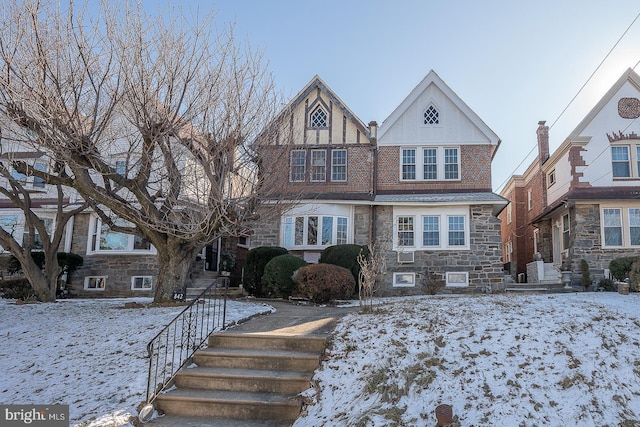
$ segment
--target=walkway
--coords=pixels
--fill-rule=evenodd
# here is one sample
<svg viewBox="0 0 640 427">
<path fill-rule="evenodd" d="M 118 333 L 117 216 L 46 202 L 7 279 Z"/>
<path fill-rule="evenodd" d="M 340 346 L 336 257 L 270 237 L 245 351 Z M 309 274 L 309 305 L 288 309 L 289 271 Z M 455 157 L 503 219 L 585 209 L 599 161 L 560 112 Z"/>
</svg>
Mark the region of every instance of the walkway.
<svg viewBox="0 0 640 427">
<path fill-rule="evenodd" d="M 332 331 L 340 318 L 349 313 L 359 310 L 358 306 L 341 307 L 308 305 L 282 300 L 262 300 L 256 300 L 272 306 L 277 310 L 273 313 L 257 316 L 243 323 L 231 327 L 222 333 L 249 333 L 286 335 L 293 336 L 297 335 L 328 336 Z"/>
</svg>

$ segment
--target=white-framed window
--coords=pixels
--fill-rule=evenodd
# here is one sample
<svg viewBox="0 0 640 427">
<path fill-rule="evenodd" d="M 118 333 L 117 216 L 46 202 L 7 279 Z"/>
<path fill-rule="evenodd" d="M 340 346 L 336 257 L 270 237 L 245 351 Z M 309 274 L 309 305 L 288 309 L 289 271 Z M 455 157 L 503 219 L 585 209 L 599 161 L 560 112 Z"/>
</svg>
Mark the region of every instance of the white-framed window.
<svg viewBox="0 0 640 427">
<path fill-rule="evenodd" d="M 399 250 L 405 248 L 431 250 L 468 250 L 470 246 L 469 235 L 469 215 L 468 208 L 462 207 L 447 207 L 443 208 L 394 208 L 394 235 L 393 250 Z M 416 223 L 420 228 L 421 232 L 416 233 Z"/>
<path fill-rule="evenodd" d="M 415 273 L 411 272 L 393 272 L 393 287 L 414 287 L 416 283 L 416 277 Z"/>
<path fill-rule="evenodd" d="M 440 122 L 440 114 L 438 109 L 432 104 L 427 107 L 428 108 L 424 111 L 423 118 L 423 124 L 429 126 L 438 125 Z"/>
<path fill-rule="evenodd" d="M 601 228 L 603 247 L 615 248 L 618 247 L 640 247 L 640 206 L 603 206 L 601 209 Z"/>
<path fill-rule="evenodd" d="M 322 182 L 326 181 L 326 161 L 327 151 L 323 149 L 321 150 L 315 149 L 310 151 L 311 159 L 311 175 L 310 180 L 313 182 Z"/>
<path fill-rule="evenodd" d="M 237 246 L 245 248 L 249 248 L 250 244 L 250 237 L 248 236 L 240 236 L 238 237 Z"/>
<path fill-rule="evenodd" d="M 529 210 L 531 210 L 533 207 L 533 202 L 532 189 L 528 189 L 527 193 L 527 197 L 528 203 L 527 201 L 528 209 Z"/>
<path fill-rule="evenodd" d="M 320 248 L 340 244 L 344 244 L 348 243 L 348 217 L 325 215 L 300 215 L 298 216 L 288 216 L 283 218 L 283 240 L 285 248 Z"/>
<path fill-rule="evenodd" d="M 34 240 L 32 244 L 32 250 L 43 250 L 43 241 L 36 228 L 35 233 Z M 54 220 L 53 218 L 41 218 L 44 223 L 45 228 L 50 236 L 53 230 L 53 226 Z M 29 232 L 28 228 L 24 227 L 23 234 L 22 245 L 24 246 L 27 241 L 29 237 Z"/>
<path fill-rule="evenodd" d="M 456 181 L 460 180 L 460 151 L 459 147 L 408 147 L 406 148 L 401 148 L 400 157 L 400 181 Z"/>
<path fill-rule="evenodd" d="M 546 186 L 550 187 L 556 183 L 556 173 L 554 168 L 547 176 L 548 180 L 547 179 L 548 185 Z"/>
<path fill-rule="evenodd" d="M 506 212 L 506 222 L 507 224 L 511 224 L 512 222 L 512 203 L 510 203 L 507 205 Z"/>
<path fill-rule="evenodd" d="M 29 230 L 25 225 L 24 215 L 20 212 L 18 213 L 8 212 L 0 215 L 0 227 L 5 231 L 13 236 L 19 244 L 24 246 L 27 242 Z M 39 215 L 49 235 L 53 232 L 54 218 L 52 217 L 47 217 L 44 215 Z M 35 237 L 32 243 L 31 251 L 39 251 L 43 249 L 43 242 L 37 230 L 35 230 Z"/>
<path fill-rule="evenodd" d="M 318 106 L 312 113 L 310 117 L 311 127 L 314 128 L 326 128 L 328 123 L 327 114 L 322 107 Z"/>
<path fill-rule="evenodd" d="M 445 275 L 446 287 L 469 287 L 469 272 L 446 272 Z"/>
<path fill-rule="evenodd" d="M 153 283 L 152 276 L 133 276 L 131 279 L 131 290 L 138 290 L 147 291 L 153 289 Z"/>
<path fill-rule="evenodd" d="M 615 178 L 624 178 L 632 176 L 631 171 L 631 165 L 629 153 L 629 146 L 611 146 L 612 168 L 612 176 Z"/>
<path fill-rule="evenodd" d="M 292 150 L 290 156 L 290 182 L 302 182 L 305 180 L 306 164 L 306 150 Z"/>
<path fill-rule="evenodd" d="M 107 276 L 86 276 L 84 279 L 84 289 L 87 290 L 100 291 L 104 291 L 106 287 Z"/>
<path fill-rule="evenodd" d="M 143 237 L 125 233 L 113 231 L 97 217 L 92 217 L 90 223 L 90 232 L 88 248 L 88 253 L 155 253 L 155 249 L 148 240 Z M 127 226 L 126 222 L 122 220 L 115 220 L 120 226 Z"/>
<path fill-rule="evenodd" d="M 332 164 L 331 162 L 331 180 L 335 182 L 347 182 L 347 149 L 335 149 L 331 151 Z"/>
<path fill-rule="evenodd" d="M 126 171 L 127 162 L 124 160 L 117 160 L 115 163 L 115 171 L 118 175 L 125 176 L 126 176 L 127 169 Z"/>
<path fill-rule="evenodd" d="M 510 240 L 504 244 L 504 263 L 508 263 L 512 261 L 512 241 Z"/>
<path fill-rule="evenodd" d="M 45 181 L 44 179 L 40 177 L 34 176 L 32 186 L 35 188 L 45 188 Z M 33 166 L 35 170 L 43 172 L 47 172 L 48 168 L 47 164 L 41 161 L 36 161 Z"/>
</svg>

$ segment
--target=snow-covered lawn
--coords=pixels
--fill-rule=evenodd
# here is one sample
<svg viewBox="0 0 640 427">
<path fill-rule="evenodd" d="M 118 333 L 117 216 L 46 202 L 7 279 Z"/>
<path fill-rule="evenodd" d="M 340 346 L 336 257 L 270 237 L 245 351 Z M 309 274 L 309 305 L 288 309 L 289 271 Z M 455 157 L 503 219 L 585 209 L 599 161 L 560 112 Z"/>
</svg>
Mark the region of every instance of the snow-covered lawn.
<svg viewBox="0 0 640 427">
<path fill-rule="evenodd" d="M 373 314 L 352 313 L 338 325 L 328 359 L 315 375 L 316 393 L 307 392 L 308 400 L 317 402 L 308 407 L 306 416 L 297 420 L 293 427 L 314 426 L 432 426 L 436 424 L 434 408 L 443 403 L 450 404 L 464 426 L 640 426 L 640 294 L 624 296 L 613 293 L 580 293 L 548 295 L 505 295 L 457 297 L 427 297 L 383 305 Z"/>
<path fill-rule="evenodd" d="M 373 314 L 351 313 L 338 324 L 327 359 L 314 377 L 316 387 L 304 393 L 311 404 L 296 422 L 295 427 L 435 426 L 434 408 L 441 403 L 451 404 L 462 426 L 640 426 L 640 294 L 584 293 L 550 295 L 507 295 L 427 297 L 383 301 Z M 175 308 L 122 309 L 125 300 L 64 300 L 54 304 L 13 305 L 11 301 L 0 300 L 0 404 L 70 404 L 72 425 L 99 427 L 131 425 L 128 420 L 145 393 L 147 362 L 144 345 L 181 309 Z M 234 321 L 272 308 L 267 305 L 231 301 L 227 314 Z"/>
<path fill-rule="evenodd" d="M 145 398 L 148 367 L 146 344 L 185 307 L 124 309 L 124 302 L 150 303 L 151 299 L 138 298 L 134 299 L 77 299 L 61 300 L 52 304 L 36 304 L 16 305 L 10 300 L 0 300 L 0 404 L 70 404 L 71 425 L 100 427 L 128 425 L 131 414 L 137 415 L 136 408 Z M 236 322 L 261 312 L 271 312 L 273 308 L 264 304 L 227 301 L 227 321 Z"/>
</svg>

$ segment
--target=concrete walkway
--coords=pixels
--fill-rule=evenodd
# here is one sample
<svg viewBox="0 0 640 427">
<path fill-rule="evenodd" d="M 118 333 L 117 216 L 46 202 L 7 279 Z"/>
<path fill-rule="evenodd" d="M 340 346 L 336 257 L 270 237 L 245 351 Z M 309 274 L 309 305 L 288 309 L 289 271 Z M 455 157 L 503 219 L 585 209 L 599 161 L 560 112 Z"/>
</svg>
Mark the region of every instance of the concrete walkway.
<svg viewBox="0 0 640 427">
<path fill-rule="evenodd" d="M 328 336 L 332 331 L 340 318 L 349 313 L 359 310 L 358 306 L 341 307 L 306 305 L 284 300 L 269 300 L 261 299 L 256 301 L 273 306 L 277 310 L 272 313 L 257 316 L 243 323 L 231 327 L 222 333 L 231 333 L 235 334 L 242 333 L 270 334 L 294 336 L 298 335 L 321 336 Z"/>
</svg>

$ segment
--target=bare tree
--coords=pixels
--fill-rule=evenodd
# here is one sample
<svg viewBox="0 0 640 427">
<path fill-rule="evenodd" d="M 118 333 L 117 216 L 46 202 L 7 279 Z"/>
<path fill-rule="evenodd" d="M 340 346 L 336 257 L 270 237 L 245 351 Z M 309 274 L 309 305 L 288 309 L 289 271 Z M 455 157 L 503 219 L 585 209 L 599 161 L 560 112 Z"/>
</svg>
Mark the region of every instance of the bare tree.
<svg viewBox="0 0 640 427">
<path fill-rule="evenodd" d="M 144 236 L 157 248 L 159 267 L 154 300 L 158 302 L 169 300 L 172 290 L 183 287 L 194 258 L 203 246 L 223 235 L 234 235 L 244 231 L 258 204 L 256 193 L 259 187 L 258 160 L 248 143 L 275 114 L 278 103 L 271 78 L 262 63 L 261 55 L 236 43 L 232 27 L 217 30 L 214 13 L 188 18 L 179 11 L 170 11 L 171 22 L 159 16 L 149 16 L 131 2 L 102 2 L 97 13 L 87 14 L 87 6 L 78 9 L 72 1 L 63 8 L 58 2 L 5 0 L 0 30 L 0 113 L 35 134 L 32 144 L 51 153 L 64 168 L 65 174 L 50 174 L 35 170 L 28 171 L 50 183 L 75 188 L 111 230 Z"/>
<path fill-rule="evenodd" d="M 369 245 L 369 253 L 360 253 L 356 259 L 360 267 L 358 284 L 359 294 L 359 300 L 361 311 L 369 312 L 373 310 L 373 298 L 377 290 L 378 278 L 384 275 L 386 271 L 386 262 L 385 257 L 384 242 L 378 240 Z"/>
<path fill-rule="evenodd" d="M 29 170 L 42 169 L 39 165 L 44 165 L 48 170 L 50 160 L 42 153 L 19 150 L 29 146 L 15 139 L 8 140 L 7 135 L 20 134 L 6 131 L 14 126 L 5 124 L 5 137 L 3 141 L 0 134 L 0 177 L 4 178 L 3 185 L 0 185 L 0 194 L 6 197 L 17 210 L 12 214 L 2 216 L 0 231 L 0 245 L 13 254 L 20 264 L 22 270 L 40 301 L 47 302 L 55 301 L 58 279 L 63 270 L 58 263 L 57 257 L 68 220 L 86 208 L 87 204 L 83 201 L 76 202 L 62 186 L 50 186 L 42 179 L 29 177 Z M 33 251 L 42 251 L 44 256 L 44 264 L 42 270 L 32 256 Z"/>
</svg>

